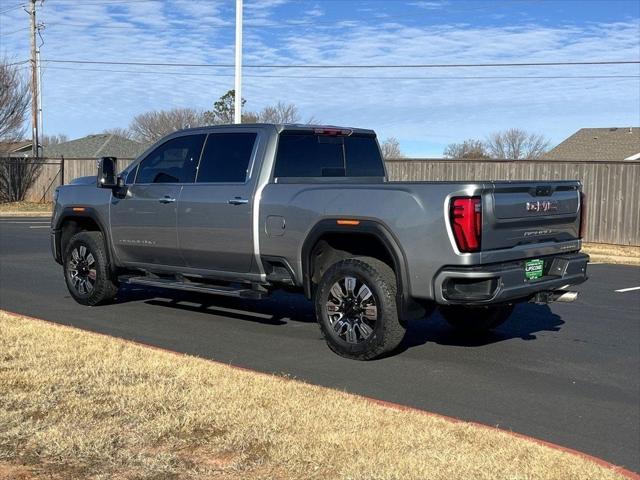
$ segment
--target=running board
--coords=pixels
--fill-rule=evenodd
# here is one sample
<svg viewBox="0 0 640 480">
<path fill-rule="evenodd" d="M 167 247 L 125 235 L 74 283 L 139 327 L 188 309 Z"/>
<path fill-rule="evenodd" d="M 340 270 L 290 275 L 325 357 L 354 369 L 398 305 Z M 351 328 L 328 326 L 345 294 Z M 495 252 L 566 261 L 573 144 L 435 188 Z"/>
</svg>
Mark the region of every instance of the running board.
<svg viewBox="0 0 640 480">
<path fill-rule="evenodd" d="M 123 283 L 172 289 L 218 295 L 256 300 L 266 298 L 269 293 L 249 288 L 238 288 L 187 281 L 144 276 L 125 276 L 118 279 Z"/>
</svg>

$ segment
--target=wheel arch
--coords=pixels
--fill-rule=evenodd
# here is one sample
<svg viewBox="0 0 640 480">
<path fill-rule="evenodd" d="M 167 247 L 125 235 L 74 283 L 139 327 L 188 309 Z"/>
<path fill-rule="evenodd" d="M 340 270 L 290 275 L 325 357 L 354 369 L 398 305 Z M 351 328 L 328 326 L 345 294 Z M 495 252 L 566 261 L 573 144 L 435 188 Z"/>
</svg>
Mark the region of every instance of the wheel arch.
<svg viewBox="0 0 640 480">
<path fill-rule="evenodd" d="M 374 238 L 383 248 L 391 262 L 391 266 L 395 272 L 398 289 L 398 298 L 404 305 L 409 298 L 409 278 L 406 257 L 399 243 L 386 226 L 376 220 L 357 220 L 358 224 L 338 224 L 338 217 L 320 220 L 309 232 L 302 246 L 301 260 L 304 292 L 307 298 L 311 298 L 313 292 L 314 260 L 312 256 L 318 246 L 324 239 L 345 236 Z"/>
<path fill-rule="evenodd" d="M 54 227 L 56 247 L 56 252 L 59 252 L 59 257 L 55 260 L 61 264 L 64 262 L 64 252 L 67 243 L 74 234 L 83 231 L 99 231 L 103 235 L 107 257 L 110 269 L 115 274 L 116 267 L 108 230 L 98 214 L 92 207 L 65 207 L 59 216 Z"/>
</svg>

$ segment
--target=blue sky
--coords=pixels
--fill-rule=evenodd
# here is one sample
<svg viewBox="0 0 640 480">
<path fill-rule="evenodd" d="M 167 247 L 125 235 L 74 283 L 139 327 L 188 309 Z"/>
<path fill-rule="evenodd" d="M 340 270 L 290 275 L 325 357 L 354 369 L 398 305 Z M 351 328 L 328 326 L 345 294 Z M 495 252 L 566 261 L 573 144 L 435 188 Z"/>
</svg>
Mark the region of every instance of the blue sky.
<svg viewBox="0 0 640 480">
<path fill-rule="evenodd" d="M 640 2 L 628 0 L 530 0 L 245 0 L 244 63 L 248 65 L 301 64 L 426 64 L 630 60 L 640 60 Z M 303 69 L 245 68 L 244 91 L 248 109 L 256 110 L 280 100 L 298 105 L 304 119 L 313 116 L 325 123 L 374 128 L 382 138 L 398 137 L 405 153 L 411 156 L 440 156 L 447 143 L 482 137 L 511 126 L 541 133 L 557 143 L 581 127 L 640 126 L 640 64 L 592 66 L 407 69 Z M 45 0 L 38 17 L 46 26 L 42 33 L 44 131 L 49 134 L 62 133 L 74 138 L 113 127 L 126 127 L 135 115 L 149 110 L 182 107 L 209 108 L 215 100 L 233 86 L 233 68 L 78 65 L 45 62 L 52 59 L 233 64 L 235 0 Z M 0 52 L 15 62 L 29 58 L 28 17 L 17 0 L 0 0 Z M 555 76 L 592 77 L 605 75 L 632 76 L 636 78 L 531 78 Z"/>
</svg>

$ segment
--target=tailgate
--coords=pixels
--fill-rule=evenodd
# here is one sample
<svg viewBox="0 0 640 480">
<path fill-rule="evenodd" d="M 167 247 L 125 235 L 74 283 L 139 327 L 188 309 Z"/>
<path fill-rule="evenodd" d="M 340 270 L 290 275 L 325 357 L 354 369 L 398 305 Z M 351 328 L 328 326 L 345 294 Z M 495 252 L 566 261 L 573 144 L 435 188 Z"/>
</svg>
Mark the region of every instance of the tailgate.
<svg viewBox="0 0 640 480">
<path fill-rule="evenodd" d="M 544 182 L 531 181 L 529 182 L 493 182 L 484 196 L 483 211 L 482 250 L 506 249 L 519 245 L 546 242 L 561 242 L 579 239 L 580 215 L 580 202 L 581 184 L 577 181 L 566 181 Z"/>
</svg>

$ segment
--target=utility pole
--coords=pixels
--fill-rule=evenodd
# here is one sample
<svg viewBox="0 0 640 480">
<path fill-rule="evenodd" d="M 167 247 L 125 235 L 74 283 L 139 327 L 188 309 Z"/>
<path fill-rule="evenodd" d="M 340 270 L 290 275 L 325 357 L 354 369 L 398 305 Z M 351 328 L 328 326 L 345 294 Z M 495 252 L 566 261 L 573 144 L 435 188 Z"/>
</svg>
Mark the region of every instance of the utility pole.
<svg viewBox="0 0 640 480">
<path fill-rule="evenodd" d="M 239 124 L 243 121 L 241 120 L 242 110 L 242 32 L 243 10 L 243 0 L 236 0 L 236 16 L 235 61 L 235 95 L 234 118 L 234 123 Z"/>
<path fill-rule="evenodd" d="M 38 118 L 39 120 L 38 125 L 38 129 L 40 144 L 42 143 L 42 139 L 44 135 L 43 120 L 43 113 L 42 108 L 43 104 L 42 99 L 43 88 L 42 75 L 41 52 L 40 49 L 41 45 L 37 49 L 37 58 L 38 80 Z M 40 145 L 40 154 L 42 154 L 42 145 Z M 38 28 L 39 28 L 43 25 L 39 25 Z"/>
<path fill-rule="evenodd" d="M 32 117 L 32 156 L 36 159 L 39 155 L 39 135 L 38 126 L 39 110 L 38 106 L 39 100 L 38 75 L 38 63 L 36 41 L 37 28 L 36 25 L 36 0 L 30 0 L 30 25 L 31 47 L 31 95 Z"/>
</svg>

